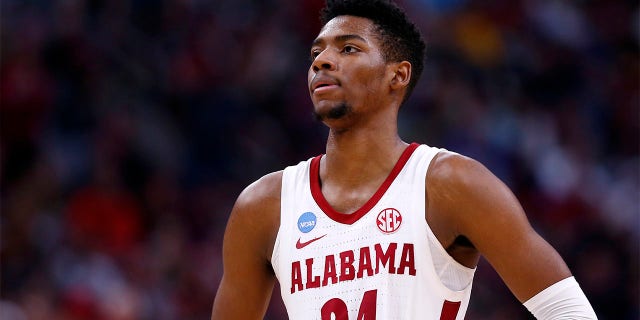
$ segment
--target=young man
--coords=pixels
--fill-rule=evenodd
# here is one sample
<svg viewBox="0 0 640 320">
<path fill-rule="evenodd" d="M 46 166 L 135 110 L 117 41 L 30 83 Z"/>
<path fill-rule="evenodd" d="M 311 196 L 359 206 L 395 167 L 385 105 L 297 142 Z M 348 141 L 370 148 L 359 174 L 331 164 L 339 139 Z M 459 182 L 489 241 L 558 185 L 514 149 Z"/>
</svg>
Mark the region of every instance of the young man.
<svg viewBox="0 0 640 320">
<path fill-rule="evenodd" d="M 212 319 L 262 319 L 267 309 L 275 279 L 280 282 L 283 297 L 290 319 L 463 319 L 469 302 L 472 279 L 480 254 L 486 257 L 513 293 L 538 319 L 595 319 L 595 313 L 565 264 L 556 251 L 531 228 L 520 205 L 508 188 L 484 167 L 472 159 L 444 150 L 402 141 L 397 132 L 397 116 L 400 107 L 410 93 L 421 73 L 425 46 L 416 28 L 396 6 L 384 1 L 346 1 L 329 1 L 322 13 L 323 27 L 311 47 L 312 62 L 308 72 L 309 89 L 316 117 L 330 128 L 325 154 L 280 171 L 265 176 L 245 189 L 237 200 L 228 223 L 223 246 L 224 274 L 213 306 Z"/>
</svg>

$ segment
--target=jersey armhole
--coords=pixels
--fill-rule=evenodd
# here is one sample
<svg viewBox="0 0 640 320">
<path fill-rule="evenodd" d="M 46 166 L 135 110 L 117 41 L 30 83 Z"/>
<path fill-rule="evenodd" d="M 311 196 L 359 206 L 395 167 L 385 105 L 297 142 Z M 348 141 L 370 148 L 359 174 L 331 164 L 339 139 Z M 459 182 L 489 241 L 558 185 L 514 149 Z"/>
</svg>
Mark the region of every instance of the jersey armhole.
<svg viewBox="0 0 640 320">
<path fill-rule="evenodd" d="M 427 219 L 428 212 L 426 206 L 428 199 L 428 193 L 426 189 L 426 180 L 430 170 L 434 164 L 435 160 L 445 152 L 455 154 L 457 153 L 440 148 L 433 151 L 434 153 L 428 162 L 424 178 L 425 184 L 425 215 L 424 219 L 427 231 L 427 239 L 431 253 L 433 265 L 438 278 L 444 287 L 452 291 L 457 292 L 462 291 L 469 287 L 472 283 L 476 268 L 470 268 L 463 265 L 450 256 L 432 231 Z"/>
</svg>

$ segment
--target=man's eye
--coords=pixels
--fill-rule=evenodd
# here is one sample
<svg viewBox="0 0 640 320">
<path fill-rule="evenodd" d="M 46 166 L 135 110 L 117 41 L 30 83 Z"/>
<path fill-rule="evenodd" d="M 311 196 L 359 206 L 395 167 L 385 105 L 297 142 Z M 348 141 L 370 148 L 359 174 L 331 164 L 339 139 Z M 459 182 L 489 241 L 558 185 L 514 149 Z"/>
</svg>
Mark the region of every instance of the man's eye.
<svg viewBox="0 0 640 320">
<path fill-rule="evenodd" d="M 358 51 L 357 48 L 356 48 L 352 46 L 348 45 L 343 48 L 343 52 L 348 53 L 354 53 Z"/>
<path fill-rule="evenodd" d="M 313 61 L 320 53 L 320 51 L 318 50 L 312 50 L 310 55 L 310 59 Z"/>
</svg>

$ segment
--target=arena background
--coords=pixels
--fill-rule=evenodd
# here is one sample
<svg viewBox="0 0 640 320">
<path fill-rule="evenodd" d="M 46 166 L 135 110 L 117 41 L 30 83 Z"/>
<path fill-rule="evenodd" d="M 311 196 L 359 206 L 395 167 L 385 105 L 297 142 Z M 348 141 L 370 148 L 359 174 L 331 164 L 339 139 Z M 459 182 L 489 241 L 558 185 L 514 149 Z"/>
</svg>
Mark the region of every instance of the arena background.
<svg viewBox="0 0 640 320">
<path fill-rule="evenodd" d="M 1 157 L 1 319 L 207 319 L 221 274 L 221 240 L 230 209 L 241 189 L 261 176 L 323 152 L 327 129 L 312 119 L 306 83 L 309 45 L 319 30 L 317 13 L 322 1 L 274 0 L 180 0 L 88 1 L 2 0 L 1 5 L 0 109 Z M 601 319 L 638 319 L 639 194 L 639 68 L 640 12 L 636 1 L 584 0 L 580 1 L 540 0 L 404 0 L 403 4 L 429 41 L 426 70 L 411 99 L 401 110 L 400 128 L 403 139 L 447 148 L 479 159 L 511 187 L 524 206 L 534 227 L 564 256 Z M 480 262 L 467 319 L 528 319 L 527 310 L 513 297 L 485 261 Z M 276 291 L 266 319 L 286 319 Z"/>
</svg>

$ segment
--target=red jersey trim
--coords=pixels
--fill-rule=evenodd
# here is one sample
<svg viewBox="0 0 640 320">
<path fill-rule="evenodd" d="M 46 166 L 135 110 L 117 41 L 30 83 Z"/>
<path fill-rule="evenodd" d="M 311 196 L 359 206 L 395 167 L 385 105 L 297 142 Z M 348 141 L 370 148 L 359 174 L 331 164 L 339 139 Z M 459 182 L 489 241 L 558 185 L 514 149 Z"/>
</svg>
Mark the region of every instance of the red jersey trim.
<svg viewBox="0 0 640 320">
<path fill-rule="evenodd" d="M 322 193 L 319 172 L 320 162 L 322 154 L 312 159 L 310 167 L 310 187 L 312 195 L 315 201 L 324 213 L 332 219 L 337 222 L 350 225 L 356 222 L 374 207 L 388 189 L 403 168 L 415 150 L 420 145 L 417 143 L 411 143 L 403 152 L 394 167 L 385 180 L 371 198 L 360 208 L 351 214 L 346 214 L 336 211 L 327 201 Z"/>
<path fill-rule="evenodd" d="M 454 302 L 446 300 L 445 300 L 443 304 L 443 307 L 441 313 L 440 320 L 455 320 L 455 317 L 456 318 L 461 305 L 461 302 Z"/>
</svg>

